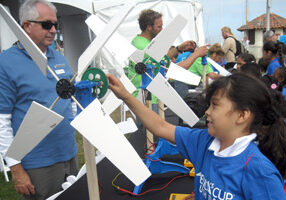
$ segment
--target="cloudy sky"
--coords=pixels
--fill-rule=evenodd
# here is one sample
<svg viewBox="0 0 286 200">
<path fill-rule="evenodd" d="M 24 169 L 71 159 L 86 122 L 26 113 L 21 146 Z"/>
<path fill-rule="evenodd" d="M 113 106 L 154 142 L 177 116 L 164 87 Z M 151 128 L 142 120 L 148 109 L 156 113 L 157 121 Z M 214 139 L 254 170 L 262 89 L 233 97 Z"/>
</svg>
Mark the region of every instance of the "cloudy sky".
<svg viewBox="0 0 286 200">
<path fill-rule="evenodd" d="M 221 27 L 225 26 L 229 26 L 232 30 L 235 36 L 241 39 L 243 38 L 243 34 L 235 29 L 245 24 L 246 17 L 245 13 L 246 7 L 246 0 L 200 0 L 203 6 L 204 20 L 204 28 L 206 39 L 208 43 L 222 42 L 221 31 L 220 32 Z M 266 0 L 248 0 L 248 12 L 247 16 L 249 22 L 250 21 L 259 16 L 266 13 Z M 286 0 L 272 0 L 272 6 L 270 11 L 283 17 L 286 18 Z"/>
</svg>

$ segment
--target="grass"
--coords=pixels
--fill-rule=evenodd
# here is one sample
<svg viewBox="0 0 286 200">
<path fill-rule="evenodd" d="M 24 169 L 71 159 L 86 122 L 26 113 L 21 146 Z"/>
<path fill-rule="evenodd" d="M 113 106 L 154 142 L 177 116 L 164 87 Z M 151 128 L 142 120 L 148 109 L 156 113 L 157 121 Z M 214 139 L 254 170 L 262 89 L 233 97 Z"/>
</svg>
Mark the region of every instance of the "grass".
<svg viewBox="0 0 286 200">
<path fill-rule="evenodd" d="M 22 196 L 16 193 L 12 180 L 11 174 L 12 173 L 8 172 L 9 178 L 9 182 L 6 182 L 4 176 L 3 172 L 0 172 L 0 200 L 22 200 Z M 78 145 L 78 155 L 79 167 L 80 167 L 85 163 L 84 156 L 82 141 L 82 136 L 78 133 L 76 133 L 76 138 Z M 117 124 L 120 120 L 120 111 L 118 108 L 116 111 L 111 114 L 111 117 Z M 130 114 L 126 116 L 131 116 Z"/>
</svg>

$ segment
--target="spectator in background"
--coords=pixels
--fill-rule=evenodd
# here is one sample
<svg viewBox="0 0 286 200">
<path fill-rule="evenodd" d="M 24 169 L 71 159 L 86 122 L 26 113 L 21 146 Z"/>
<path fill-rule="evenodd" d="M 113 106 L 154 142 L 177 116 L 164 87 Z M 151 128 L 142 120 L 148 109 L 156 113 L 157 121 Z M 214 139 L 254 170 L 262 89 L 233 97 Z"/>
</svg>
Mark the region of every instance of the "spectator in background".
<svg viewBox="0 0 286 200">
<path fill-rule="evenodd" d="M 223 62 L 225 58 L 225 54 L 220 44 L 218 43 L 216 43 L 212 45 L 209 49 L 209 57 L 217 63 L 222 66 L 223 66 Z M 220 74 L 219 73 L 219 72 L 212 64 L 211 66 L 212 68 L 214 73 Z"/>
<path fill-rule="evenodd" d="M 275 32 L 271 30 L 266 31 L 263 35 L 263 42 L 265 43 L 269 41 L 271 41 L 276 42 L 278 39 L 278 34 L 275 34 Z"/>
<path fill-rule="evenodd" d="M 256 61 L 255 57 L 251 54 L 247 53 L 244 53 L 240 54 L 237 58 L 237 63 L 236 67 L 239 72 L 240 70 L 241 66 L 247 63 L 255 63 Z"/>
<path fill-rule="evenodd" d="M 237 50 L 236 49 L 236 42 L 234 36 L 229 27 L 226 26 L 221 29 L 222 35 L 223 39 L 224 37 L 224 42 L 222 48 L 224 51 L 226 55 L 227 63 L 225 66 L 226 69 L 229 69 L 234 67 L 235 63 L 235 54 Z"/>
<path fill-rule="evenodd" d="M 269 42 L 264 43 L 263 48 L 263 58 L 268 61 L 270 62 L 267 68 L 267 69 L 266 73 L 269 75 L 273 75 L 276 69 L 282 66 L 284 66 L 284 64 L 282 52 L 281 46 L 277 43 L 272 41 L 267 41 Z"/>
<path fill-rule="evenodd" d="M 254 62 L 252 63 L 247 63 L 241 66 L 240 70 L 239 71 L 246 74 L 250 75 L 259 79 L 261 78 L 260 66 Z"/>
<path fill-rule="evenodd" d="M 247 36 L 246 35 L 243 39 L 243 42 L 242 42 L 247 53 L 249 50 L 249 42 L 251 41 L 249 41 Z"/>
<path fill-rule="evenodd" d="M 260 65 L 260 70 L 263 75 L 266 73 L 267 69 L 268 66 L 270 62 L 262 57 L 262 59 L 261 57 L 258 61 L 259 67 Z"/>
</svg>

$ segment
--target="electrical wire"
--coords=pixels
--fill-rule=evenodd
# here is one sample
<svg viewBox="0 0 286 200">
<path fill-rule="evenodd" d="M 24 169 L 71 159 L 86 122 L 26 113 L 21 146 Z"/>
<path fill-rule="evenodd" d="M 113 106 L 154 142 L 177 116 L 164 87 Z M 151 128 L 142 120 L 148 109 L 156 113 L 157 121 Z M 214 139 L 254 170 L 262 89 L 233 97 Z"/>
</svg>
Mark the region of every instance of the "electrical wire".
<svg viewBox="0 0 286 200">
<path fill-rule="evenodd" d="M 150 189 L 144 192 L 137 194 L 136 194 L 132 192 L 127 190 L 128 189 L 121 188 L 117 185 L 114 183 L 117 179 L 122 173 L 119 173 L 119 175 L 118 173 L 114 179 L 113 178 L 112 185 L 115 189 L 116 187 L 116 189 L 129 194 L 135 196 L 142 196 L 148 193 L 155 191 L 160 191 L 164 189 L 170 185 L 171 183 L 177 179 L 182 178 L 190 175 L 188 174 L 180 175 L 173 178 L 164 186 L 160 188 Z"/>
</svg>

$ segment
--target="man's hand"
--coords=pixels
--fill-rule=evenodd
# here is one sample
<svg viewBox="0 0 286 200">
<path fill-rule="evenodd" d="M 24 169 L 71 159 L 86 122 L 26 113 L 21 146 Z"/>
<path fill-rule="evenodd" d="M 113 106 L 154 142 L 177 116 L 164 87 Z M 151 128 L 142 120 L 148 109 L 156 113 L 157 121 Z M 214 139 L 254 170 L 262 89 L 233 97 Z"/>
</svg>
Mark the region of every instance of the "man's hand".
<svg viewBox="0 0 286 200">
<path fill-rule="evenodd" d="M 23 195 L 28 195 L 35 194 L 35 190 L 34 186 L 31 182 L 29 175 L 27 173 L 23 168 L 21 164 L 16 164 L 18 165 L 11 166 L 10 169 L 11 170 L 12 178 L 16 192 Z"/>
<path fill-rule="evenodd" d="M 208 46 L 210 45 L 206 45 L 202 46 L 196 49 L 194 53 L 197 57 L 199 57 L 206 56 L 208 53 Z"/>
<path fill-rule="evenodd" d="M 178 46 L 179 50 L 183 52 L 184 51 L 186 51 L 195 50 L 196 46 L 196 43 L 194 41 L 190 40 L 184 42 Z"/>
</svg>

